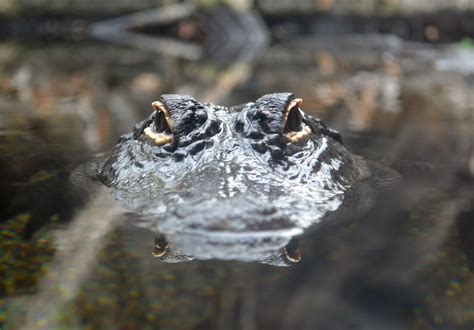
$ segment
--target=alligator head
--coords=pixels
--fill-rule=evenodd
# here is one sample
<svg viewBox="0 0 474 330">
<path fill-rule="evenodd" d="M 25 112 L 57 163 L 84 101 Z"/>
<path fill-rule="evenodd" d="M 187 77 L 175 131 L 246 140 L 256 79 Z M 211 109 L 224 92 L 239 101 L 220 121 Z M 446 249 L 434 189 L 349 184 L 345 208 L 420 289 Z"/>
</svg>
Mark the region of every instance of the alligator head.
<svg viewBox="0 0 474 330">
<path fill-rule="evenodd" d="M 357 182 L 368 176 L 366 161 L 345 149 L 339 134 L 302 110 L 302 100 L 289 93 L 277 93 L 263 96 L 256 101 L 236 107 L 227 107 L 200 103 L 189 96 L 163 95 L 152 105 L 154 110 L 148 118 L 135 126 L 133 132 L 122 136 L 109 157 L 98 169 L 98 179 L 108 186 L 113 187 L 115 196 L 122 204 L 140 214 L 146 219 L 146 226 L 157 232 L 158 237 L 153 254 L 171 262 L 192 259 L 233 259 L 281 264 L 300 260 L 294 238 L 302 234 L 305 229 L 321 221 L 328 212 L 336 210 L 343 201 L 345 192 Z"/>
</svg>

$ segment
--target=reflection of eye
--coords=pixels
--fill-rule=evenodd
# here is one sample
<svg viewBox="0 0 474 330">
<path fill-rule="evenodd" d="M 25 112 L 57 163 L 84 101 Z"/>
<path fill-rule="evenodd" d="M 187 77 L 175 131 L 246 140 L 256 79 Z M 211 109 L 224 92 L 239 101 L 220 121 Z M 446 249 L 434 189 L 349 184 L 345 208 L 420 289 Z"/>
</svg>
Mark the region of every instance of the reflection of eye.
<svg viewBox="0 0 474 330">
<path fill-rule="evenodd" d="M 144 134 L 149 138 L 156 144 L 160 146 L 170 143 L 173 139 L 173 135 L 170 116 L 168 111 L 164 104 L 157 101 L 152 103 L 153 108 L 156 110 L 156 114 L 154 117 L 154 119 L 149 126 L 144 129 Z"/>
<path fill-rule="evenodd" d="M 160 237 L 155 237 L 154 244 L 152 251 L 152 255 L 155 257 L 164 258 L 168 251 L 168 249 L 170 245 L 166 240 L 167 239 L 163 236 L 158 236 Z"/>
<path fill-rule="evenodd" d="M 301 254 L 299 248 L 299 239 L 297 238 L 293 238 L 287 245 L 284 249 L 283 257 L 289 262 L 294 263 L 298 263 L 301 259 Z"/>
<path fill-rule="evenodd" d="M 284 135 L 290 142 L 295 143 L 307 140 L 311 132 L 310 127 L 303 123 L 303 118 L 299 107 L 302 103 L 302 99 L 296 98 L 291 100 L 285 110 L 285 114 L 284 119 L 282 123 L 282 131 Z"/>
</svg>

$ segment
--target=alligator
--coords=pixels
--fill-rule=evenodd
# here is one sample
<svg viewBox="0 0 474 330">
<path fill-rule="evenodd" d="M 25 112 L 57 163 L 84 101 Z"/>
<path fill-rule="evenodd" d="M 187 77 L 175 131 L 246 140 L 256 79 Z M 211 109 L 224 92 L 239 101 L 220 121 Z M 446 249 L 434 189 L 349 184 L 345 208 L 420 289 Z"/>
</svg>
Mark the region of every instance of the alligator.
<svg viewBox="0 0 474 330">
<path fill-rule="evenodd" d="M 339 208 L 350 190 L 371 177 L 373 166 L 363 158 L 350 152 L 343 144 L 339 133 L 302 110 L 302 100 L 291 93 L 275 93 L 262 96 L 258 100 L 238 106 L 228 107 L 199 102 L 190 96 L 164 94 L 152 104 L 153 110 L 150 116 L 135 126 L 132 132 L 121 136 L 111 154 L 96 164 L 96 179 L 112 189 L 115 199 L 139 216 L 136 225 L 150 229 L 157 234 L 152 254 L 169 262 L 175 262 L 196 259 L 228 259 L 259 262 L 276 265 L 289 265 L 301 259 L 297 238 L 306 230 L 315 226 Z"/>
</svg>

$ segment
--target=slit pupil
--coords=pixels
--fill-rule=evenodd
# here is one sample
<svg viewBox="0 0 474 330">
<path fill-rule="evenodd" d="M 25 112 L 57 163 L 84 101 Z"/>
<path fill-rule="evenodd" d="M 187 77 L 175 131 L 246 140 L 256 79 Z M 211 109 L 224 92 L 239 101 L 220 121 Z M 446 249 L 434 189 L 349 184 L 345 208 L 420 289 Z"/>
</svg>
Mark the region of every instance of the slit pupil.
<svg viewBox="0 0 474 330">
<path fill-rule="evenodd" d="M 302 128 L 302 116 L 300 112 L 297 107 L 293 107 L 295 108 L 290 109 L 287 119 L 286 126 L 285 124 L 284 132 L 296 132 L 301 130 Z"/>
<path fill-rule="evenodd" d="M 159 110 L 155 118 L 154 125 L 155 131 L 158 133 L 167 133 L 171 134 L 171 130 L 165 118 L 165 116 L 163 112 Z"/>
</svg>

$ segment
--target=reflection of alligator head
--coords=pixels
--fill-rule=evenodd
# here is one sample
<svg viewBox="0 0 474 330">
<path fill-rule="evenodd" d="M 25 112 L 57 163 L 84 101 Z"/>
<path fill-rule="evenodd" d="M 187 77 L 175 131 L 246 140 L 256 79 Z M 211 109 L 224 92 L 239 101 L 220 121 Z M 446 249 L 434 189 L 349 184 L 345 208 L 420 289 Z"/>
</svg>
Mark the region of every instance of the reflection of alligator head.
<svg viewBox="0 0 474 330">
<path fill-rule="evenodd" d="M 320 121 L 303 112 L 300 108 L 302 101 L 290 93 L 264 95 L 255 102 L 232 108 L 200 103 L 188 96 L 164 95 L 153 104 L 154 111 L 147 119 L 137 124 L 132 132 L 122 136 L 109 158 L 99 166 L 98 177 L 105 184 L 114 188 L 114 195 L 122 204 L 146 218 L 145 226 L 158 233 L 153 254 L 171 262 L 193 259 L 233 259 L 247 261 L 257 261 L 281 265 L 299 260 L 297 238 L 307 228 L 321 221 L 328 212 L 338 210 L 348 189 L 368 176 L 369 170 L 367 163 L 360 157 L 352 154 L 344 147 L 337 132 L 328 128 Z"/>
</svg>

